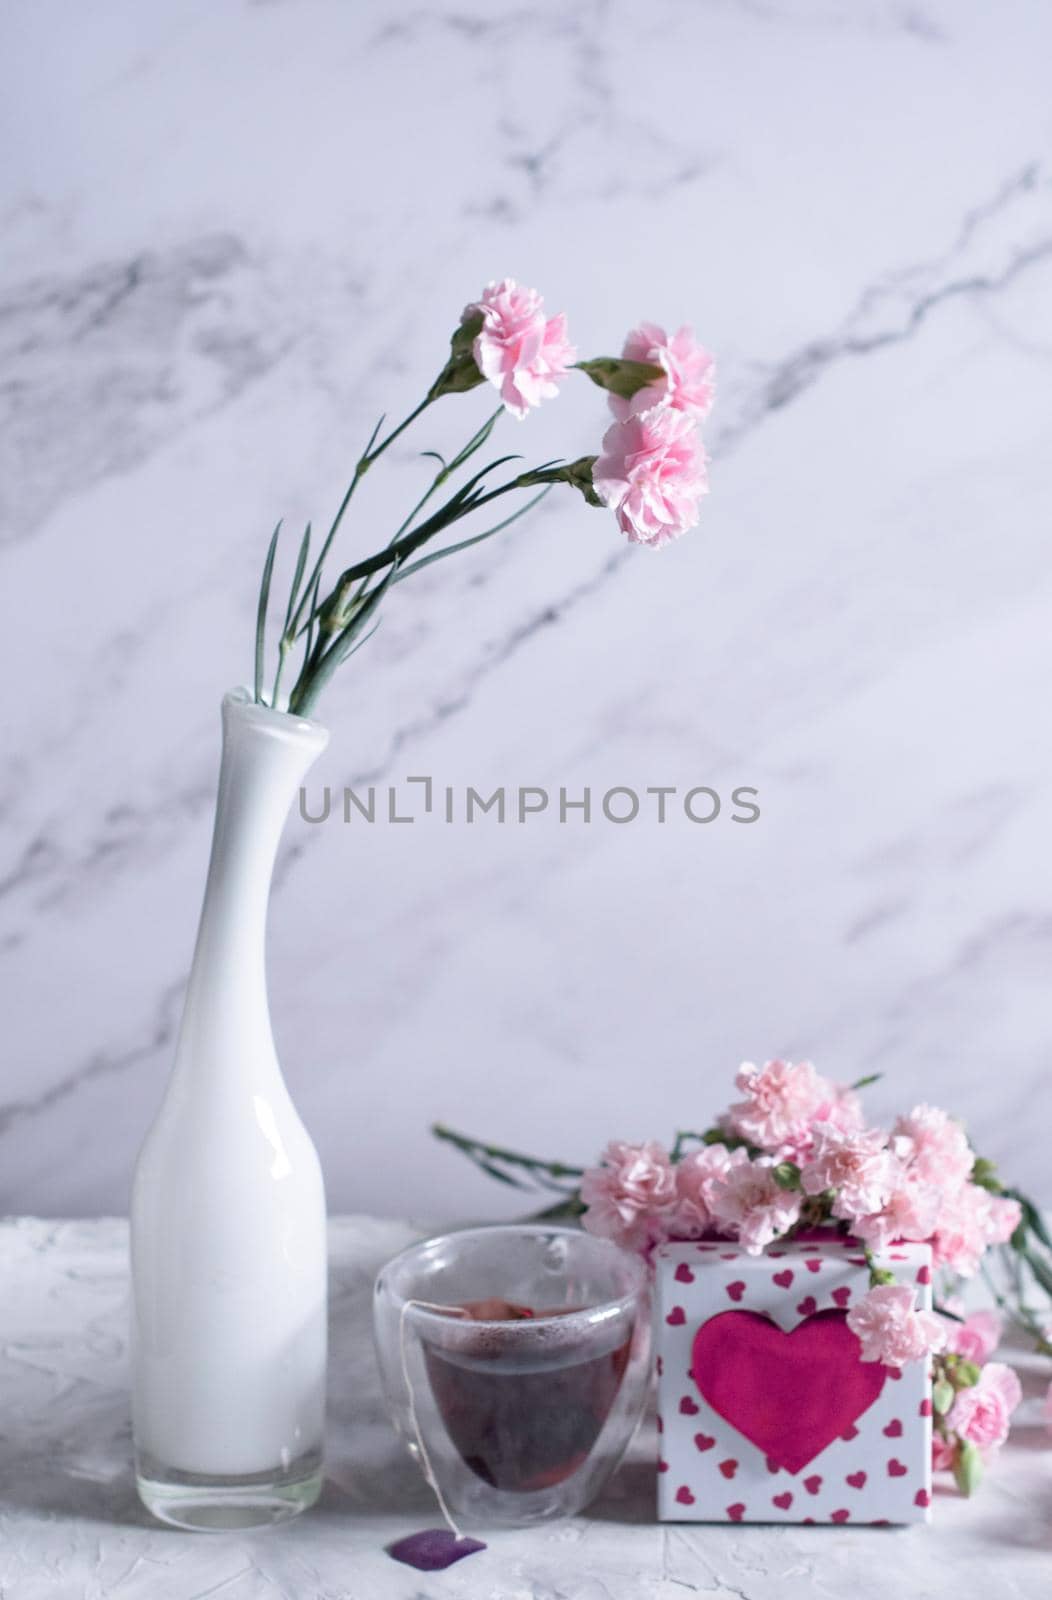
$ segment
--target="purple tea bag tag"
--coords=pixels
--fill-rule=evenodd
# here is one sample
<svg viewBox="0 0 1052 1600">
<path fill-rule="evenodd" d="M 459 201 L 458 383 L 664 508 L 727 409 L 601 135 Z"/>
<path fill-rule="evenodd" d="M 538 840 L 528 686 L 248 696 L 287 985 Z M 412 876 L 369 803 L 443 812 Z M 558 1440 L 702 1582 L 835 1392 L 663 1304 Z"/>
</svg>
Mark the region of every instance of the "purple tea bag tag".
<svg viewBox="0 0 1052 1600">
<path fill-rule="evenodd" d="M 394 1559 L 422 1571 L 443 1570 L 463 1558 L 487 1548 L 483 1541 L 464 1536 L 458 1537 L 449 1528 L 425 1529 L 407 1536 L 386 1547 L 388 1554 Z"/>
</svg>

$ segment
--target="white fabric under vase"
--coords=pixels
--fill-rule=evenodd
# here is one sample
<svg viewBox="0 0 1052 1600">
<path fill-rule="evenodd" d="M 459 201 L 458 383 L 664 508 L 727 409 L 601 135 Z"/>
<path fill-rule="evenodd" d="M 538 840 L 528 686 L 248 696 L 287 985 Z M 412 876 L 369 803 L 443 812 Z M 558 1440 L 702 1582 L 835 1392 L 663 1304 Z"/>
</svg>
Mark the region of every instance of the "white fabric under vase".
<svg viewBox="0 0 1052 1600">
<path fill-rule="evenodd" d="M 285 1086 L 273 1043 L 266 988 L 265 927 L 272 869 L 284 822 L 302 779 L 328 741 L 322 725 L 256 704 L 246 690 L 235 690 L 222 701 L 223 751 L 211 861 L 174 1067 L 161 1108 L 138 1158 L 131 1205 L 133 1406 L 138 1487 L 145 1504 L 160 1518 L 184 1527 L 228 1527 L 280 1520 L 311 1504 L 320 1490 L 327 1340 L 326 1212 L 320 1161 Z"/>
</svg>

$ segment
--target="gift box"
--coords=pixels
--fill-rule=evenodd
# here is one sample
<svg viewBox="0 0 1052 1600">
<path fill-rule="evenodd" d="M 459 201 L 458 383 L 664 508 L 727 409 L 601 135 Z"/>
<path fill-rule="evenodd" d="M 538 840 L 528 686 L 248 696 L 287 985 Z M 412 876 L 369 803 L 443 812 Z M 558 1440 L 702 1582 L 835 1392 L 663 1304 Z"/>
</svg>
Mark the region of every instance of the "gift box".
<svg viewBox="0 0 1052 1600">
<path fill-rule="evenodd" d="M 859 1242 L 832 1234 L 783 1242 L 755 1257 L 730 1242 L 667 1243 L 655 1251 L 659 1417 L 658 1509 L 661 1520 L 820 1523 L 910 1523 L 930 1520 L 932 1411 L 928 1360 L 915 1361 L 900 1370 L 861 1360 L 859 1342 L 846 1323 L 848 1308 L 869 1290 L 869 1271 Z M 874 1259 L 900 1282 L 916 1286 L 918 1308 L 931 1309 L 931 1252 L 926 1244 L 895 1244 Z"/>
</svg>

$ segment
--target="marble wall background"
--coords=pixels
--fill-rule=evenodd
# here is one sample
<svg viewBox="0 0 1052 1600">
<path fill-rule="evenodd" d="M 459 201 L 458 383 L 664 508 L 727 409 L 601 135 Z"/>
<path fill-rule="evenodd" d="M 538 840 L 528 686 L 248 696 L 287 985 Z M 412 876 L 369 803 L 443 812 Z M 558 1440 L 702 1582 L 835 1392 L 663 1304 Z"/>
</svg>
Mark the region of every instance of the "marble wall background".
<svg viewBox="0 0 1052 1600">
<path fill-rule="evenodd" d="M 710 499 L 698 533 L 660 556 L 626 551 L 608 518 L 552 496 L 534 525 L 399 592 L 379 635 L 338 680 L 325 711 L 335 733 L 316 784 L 390 784 L 427 772 L 442 786 L 756 785 L 764 812 L 757 825 L 566 824 L 289 827 L 274 903 L 270 953 L 274 1025 L 293 1090 L 324 1155 L 333 1207 L 451 1217 L 515 1210 L 515 1201 L 428 1140 L 433 1117 L 572 1160 L 605 1140 L 695 1125 L 723 1102 L 740 1058 L 808 1054 L 835 1076 L 883 1071 L 876 1106 L 943 1098 L 967 1115 L 983 1148 L 1047 1198 L 1051 1046 L 1048 697 L 1052 651 L 1048 447 L 1052 410 L 1052 115 L 1046 86 L 1052 15 L 1039 0 L 677 0 L 393 5 L 312 0 L 65 3 L 9 0 L 0 51 L 0 600 L 4 661 L 0 940 L 4 1021 L 0 1181 L 5 1208 L 69 1214 L 124 1209 L 129 1167 L 165 1080 L 203 880 L 218 752 L 218 695 L 249 672 L 257 570 L 274 517 L 325 520 L 380 405 L 400 415 L 439 364 L 452 319 L 486 279 L 509 272 L 542 287 L 587 352 L 611 351 L 636 317 L 693 321 L 722 362 Z M 464 436 L 488 404 L 478 393 L 453 404 L 361 500 L 358 548 L 421 478 L 414 450 Z M 583 381 L 510 441 L 541 456 L 594 448 L 603 406 Z"/>
</svg>

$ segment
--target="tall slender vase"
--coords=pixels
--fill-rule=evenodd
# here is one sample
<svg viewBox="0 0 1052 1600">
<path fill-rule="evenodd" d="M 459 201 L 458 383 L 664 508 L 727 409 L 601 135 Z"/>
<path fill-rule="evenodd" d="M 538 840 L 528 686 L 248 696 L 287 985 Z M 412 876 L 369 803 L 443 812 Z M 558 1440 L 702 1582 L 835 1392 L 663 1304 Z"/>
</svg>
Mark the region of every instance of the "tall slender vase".
<svg viewBox="0 0 1052 1600">
<path fill-rule="evenodd" d="M 322 725 L 255 704 L 245 690 L 236 690 L 222 701 L 223 751 L 211 860 L 175 1062 L 163 1103 L 138 1158 L 131 1205 L 133 1404 L 137 1483 L 144 1504 L 164 1521 L 188 1528 L 242 1527 L 282 1520 L 311 1505 L 320 1491 L 325 1384 L 327 1278 L 324 1188 L 317 1154 L 285 1087 L 271 1034 L 265 978 L 265 923 L 273 863 L 286 815 L 303 777 L 329 739 Z"/>
</svg>

